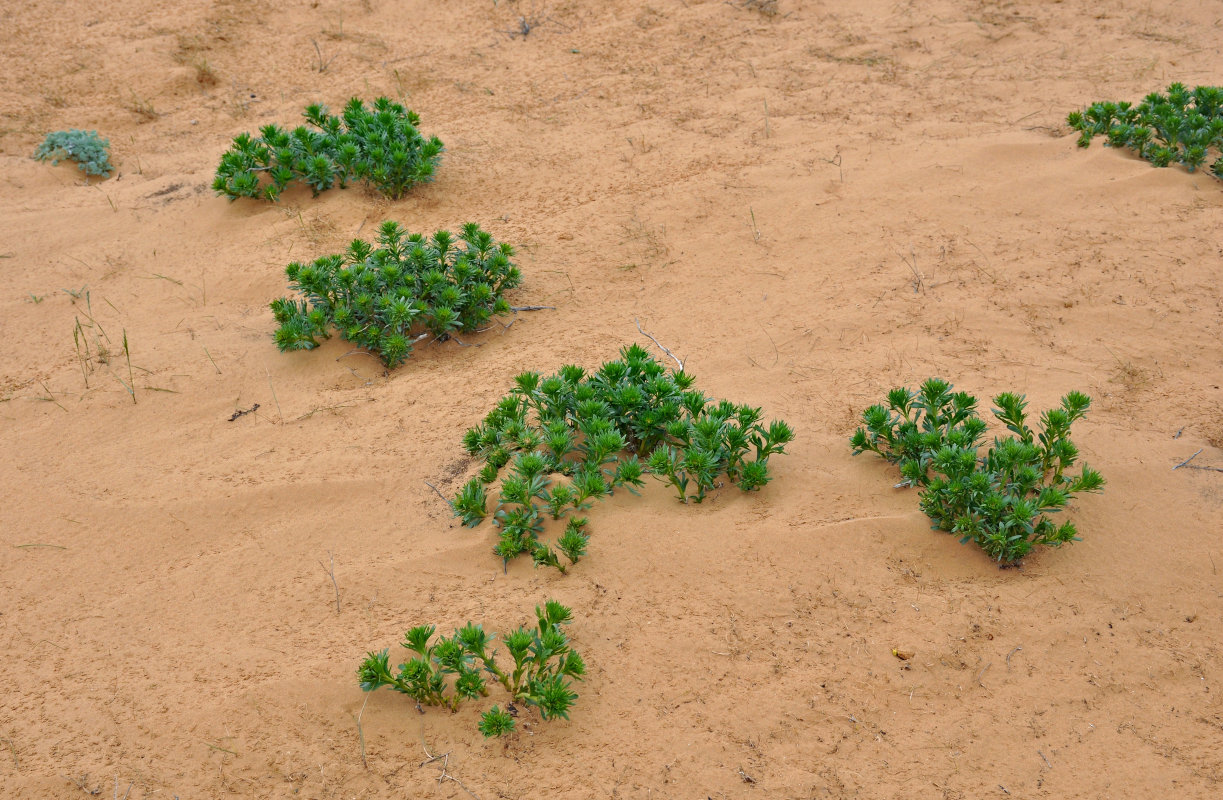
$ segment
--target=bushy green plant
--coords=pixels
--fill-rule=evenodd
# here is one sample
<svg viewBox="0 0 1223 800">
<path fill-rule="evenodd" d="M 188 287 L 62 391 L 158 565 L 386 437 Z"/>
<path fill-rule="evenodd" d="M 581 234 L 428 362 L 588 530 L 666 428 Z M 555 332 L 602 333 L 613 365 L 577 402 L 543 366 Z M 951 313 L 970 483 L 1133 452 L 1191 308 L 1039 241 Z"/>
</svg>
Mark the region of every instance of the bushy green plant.
<svg viewBox="0 0 1223 800">
<path fill-rule="evenodd" d="M 1173 83 L 1165 94 L 1151 93 L 1136 105 L 1128 102 L 1098 102 L 1081 111 L 1070 112 L 1067 119 L 1069 126 L 1080 132 L 1078 146 L 1087 147 L 1095 136 L 1105 136 L 1107 146 L 1131 148 L 1155 166 L 1166 167 L 1174 163 L 1184 164 L 1190 173 L 1202 166 L 1211 155 L 1218 155 L 1223 145 L 1223 87 L 1200 86 L 1190 90 L 1180 83 Z M 1215 176 L 1223 178 L 1223 158 L 1216 158 L 1210 168 Z"/>
<path fill-rule="evenodd" d="M 401 198 L 413 185 L 431 180 L 444 148 L 437 136 L 426 139 L 418 132 L 419 116 L 385 97 L 379 97 L 368 109 L 358 97 L 350 100 L 339 117 L 329 114 L 326 105 L 312 104 L 302 114 L 310 127 L 300 125 L 289 132 L 273 124 L 262 127 L 257 137 L 245 132 L 234 139 L 232 148 L 223 155 L 213 183 L 214 191 L 233 200 L 242 196 L 276 201 L 286 187 L 297 180 L 310 186 L 315 196 L 336 185 L 344 189 L 349 181 L 366 180 L 391 199 Z"/>
<path fill-rule="evenodd" d="M 113 169 L 109 159 L 109 141 L 101 138 L 96 131 L 71 130 L 49 133 L 37 149 L 33 157 L 41 161 L 50 160 L 54 166 L 61 160 L 68 159 L 76 162 L 79 168 L 88 175 L 108 177 Z"/>
<path fill-rule="evenodd" d="M 488 488 L 503 474 L 493 522 L 502 530 L 494 552 L 505 560 L 528 553 L 537 564 L 566 571 L 555 550 L 540 539 L 547 517 L 555 520 L 590 509 L 593 503 L 623 488 L 633 493 L 644 484 L 643 476 L 650 472 L 670 482 L 683 502 L 701 502 L 722 475 L 745 491 L 757 489 L 769 482 L 768 459 L 783 452 L 794 432 L 782 421 L 761 425 L 761 409 L 723 401 L 715 403 L 693 387 L 693 378 L 683 371 L 669 372 L 637 344 L 623 349 L 619 360 L 606 363 L 594 373 L 570 364 L 546 378 L 533 371 L 517 375 L 513 391 L 501 400 L 480 425 L 465 432 L 464 447 L 484 462 L 481 472 L 461 489 L 452 505 L 467 526 L 477 526 L 487 515 Z M 570 517 L 555 547 L 572 564 L 585 555 L 588 536 L 585 517 Z"/>
<path fill-rule="evenodd" d="M 889 392 L 887 404 L 869 407 L 863 414 L 864 427 L 857 430 L 851 440 L 854 456 L 869 450 L 898 465 L 904 481 L 899 485 L 919 487 L 921 507 L 936 528 L 961 535 L 963 542 L 974 541 L 999 563 L 1012 564 L 1023 558 L 1037 545 L 1057 546 L 1078 539 L 1073 521 L 1056 525 L 1048 515 L 1061 511 L 1076 493 L 1100 491 L 1105 483 L 1100 474 L 1084 464 L 1077 476 L 1070 473 L 1080 453 L 1069 437 L 1071 424 L 1086 414 L 1091 399 L 1075 391 L 1063 398 L 1060 407 L 1044 412 L 1036 431 L 1027 425 L 1026 399 L 1021 395 L 1006 393 L 996 396 L 993 414 L 1012 434 L 998 439 L 983 454 L 978 451 L 988 426 L 976 413 L 976 398 L 966 393 L 953 393 L 951 385 L 940 379 L 928 379 L 917 393 L 900 387 Z"/>
<path fill-rule="evenodd" d="M 501 637 L 513 667 L 498 665 L 492 645 L 496 635 L 485 632 L 481 626 L 469 623 L 449 637 L 439 636 L 434 641 L 435 626 L 417 626 L 408 631 L 402 644 L 409 652 L 409 658 L 392 674 L 388 650 L 369 653 L 357 671 L 361 688 L 368 692 L 384 686 L 408 695 L 423 705 L 441 706 L 455 712 L 463 701 L 479 699 L 489 694 L 487 674 L 511 696 L 505 711 L 497 705 L 484 713 L 478 727 L 486 737 L 505 736 L 514 730 L 515 701 L 539 708 L 542 719 L 567 718 L 577 696 L 569 679 L 582 680 L 585 673 L 584 661 L 572 647 L 561 626 L 571 623 L 571 610 L 552 599 L 535 610 L 537 621 L 535 628 L 520 627 Z"/>
<path fill-rule="evenodd" d="M 397 366 L 411 354 L 414 342 L 431 335 L 438 339 L 478 329 L 496 315 L 511 311 L 501 292 L 518 286 L 522 277 L 510 260 L 514 250 L 507 244 L 498 244 L 474 223 L 465 224 L 457 240 L 449 231 L 438 231 L 430 238 L 405 232 L 395 221 L 383 222 L 375 246 L 358 239 L 343 253 L 322 257 L 309 264 L 294 262 L 285 267 L 291 285 L 302 299 L 280 298 L 270 304 L 279 327 L 274 336 L 281 351 L 311 349 L 335 327 L 343 338 L 378 355 L 387 367 Z"/>
</svg>

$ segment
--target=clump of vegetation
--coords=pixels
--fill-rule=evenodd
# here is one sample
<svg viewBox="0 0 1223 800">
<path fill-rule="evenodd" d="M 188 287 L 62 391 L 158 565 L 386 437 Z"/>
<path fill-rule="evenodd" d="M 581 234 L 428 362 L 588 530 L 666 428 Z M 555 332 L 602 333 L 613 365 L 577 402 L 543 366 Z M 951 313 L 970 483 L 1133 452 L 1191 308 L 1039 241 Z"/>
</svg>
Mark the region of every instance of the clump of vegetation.
<svg viewBox="0 0 1223 800">
<path fill-rule="evenodd" d="M 513 665 L 498 665 L 492 645 L 496 637 L 470 622 L 450 637 L 440 636 L 434 641 L 435 625 L 417 626 L 407 632 L 402 646 L 409 651 L 409 660 L 399 665 L 396 674 L 391 672 L 388 650 L 369 653 L 358 669 L 359 686 L 368 693 L 384 686 L 407 695 L 423 705 L 439 706 L 455 712 L 463 702 L 489 696 L 487 676 L 504 688 L 511 698 L 504 711 L 497 705 L 484 713 L 478 727 L 485 737 L 505 736 L 514 731 L 517 702 L 538 708 L 543 719 L 567 718 L 577 696 L 569 679 L 582 680 L 586 667 L 560 626 L 571 623 L 571 610 L 552 599 L 535 609 L 537 624 L 534 629 L 521 627 L 501 637 Z"/>
<path fill-rule="evenodd" d="M 1190 90 L 1180 83 L 1173 83 L 1164 94 L 1156 92 L 1148 95 L 1137 105 L 1127 102 L 1098 102 L 1081 111 L 1070 112 L 1067 119 L 1071 128 L 1080 132 L 1079 146 L 1087 147 L 1095 136 L 1104 136 L 1109 147 L 1129 147 L 1156 167 L 1166 167 L 1174 163 L 1181 163 L 1192 173 L 1213 155 L 1218 156 L 1223 148 L 1223 87 L 1200 86 Z M 1223 178 L 1223 158 L 1216 157 L 1209 168 L 1216 177 Z"/>
<path fill-rule="evenodd" d="M 547 517 L 556 520 L 588 510 L 596 502 L 622 488 L 636 494 L 648 472 L 672 484 L 682 502 L 701 502 L 722 475 L 746 492 L 760 488 L 770 481 L 769 457 L 783 453 L 794 432 L 781 420 L 763 426 L 759 408 L 712 400 L 693 388 L 693 378 L 682 371 L 669 372 L 637 344 L 623 349 L 620 358 L 589 374 L 580 366 L 568 365 L 550 377 L 527 371 L 515 377 L 516 386 L 479 425 L 465 432 L 464 448 L 485 463 L 479 474 L 464 486 L 452 504 L 466 525 L 477 526 L 487 515 L 489 488 L 501 476 L 499 496 L 493 517 L 501 532 L 494 552 L 505 561 L 527 553 L 536 563 L 566 571 L 556 551 L 574 564 L 585 554 L 589 537 L 586 517 L 570 516 L 554 548 L 540 539 Z"/>
<path fill-rule="evenodd" d="M 51 161 L 53 166 L 66 159 L 74 161 L 86 175 L 108 177 L 113 169 L 109 157 L 109 141 L 101 138 L 97 131 L 72 130 L 49 133 L 35 151 L 34 158 L 41 161 Z"/>
<path fill-rule="evenodd" d="M 1002 565 L 1012 565 L 1026 556 L 1037 545 L 1056 546 L 1079 539 L 1073 521 L 1056 524 L 1047 516 L 1063 509 L 1076 493 L 1100 491 L 1105 483 L 1101 474 L 1084 464 L 1077 476 L 1070 472 L 1080 453 L 1069 437 L 1071 425 L 1087 413 L 1091 398 L 1074 391 L 1064 397 L 1060 407 L 1043 412 L 1036 431 L 1027 425 L 1026 399 L 1021 395 L 1006 393 L 996 396 L 993 414 L 1012 434 L 995 440 L 991 448 L 979 452 L 988 425 L 977 415 L 976 398 L 965 392 L 953 393 L 951 384 L 932 377 L 916 392 L 900 387 L 889 392 L 887 404 L 869 407 L 863 414 L 864 427 L 857 430 L 851 440 L 854 456 L 868 450 L 899 466 L 904 486 L 918 486 L 921 507 L 936 528 L 963 536 L 962 542 L 974 541 Z"/>
<path fill-rule="evenodd" d="M 771 17 L 775 16 L 779 13 L 778 4 L 778 0 L 741 0 L 741 4 L 744 8 L 755 10 L 765 16 Z"/>
<path fill-rule="evenodd" d="M 232 148 L 223 155 L 213 183 L 214 191 L 231 199 L 247 197 L 277 200 L 286 187 L 298 180 L 310 186 L 315 196 L 336 185 L 344 189 L 349 181 L 364 180 L 392 199 L 401 198 L 413 185 L 431 180 L 444 148 L 438 137 L 425 138 L 418 132 L 419 115 L 382 96 L 368 109 L 359 98 L 351 99 L 339 117 L 329 114 L 326 106 L 312 104 L 303 113 L 309 126 L 300 126 L 289 132 L 273 124 L 262 127 L 257 137 L 245 132 L 234 139 Z"/>
<path fill-rule="evenodd" d="M 375 245 L 355 239 L 344 253 L 321 257 L 309 264 L 294 262 L 285 267 L 288 279 L 302 299 L 280 298 L 270 304 L 279 327 L 274 336 L 281 351 L 312 349 L 335 327 L 343 338 L 378 355 L 388 368 L 397 366 L 410 356 L 414 343 L 431 335 L 441 341 L 456 333 L 477 330 L 495 316 L 512 310 L 501 293 L 520 284 L 521 274 L 511 262 L 512 246 L 496 242 L 475 223 L 465 224 L 457 240 L 449 231 L 438 231 L 431 237 L 406 233 L 397 222 L 383 222 Z"/>
</svg>

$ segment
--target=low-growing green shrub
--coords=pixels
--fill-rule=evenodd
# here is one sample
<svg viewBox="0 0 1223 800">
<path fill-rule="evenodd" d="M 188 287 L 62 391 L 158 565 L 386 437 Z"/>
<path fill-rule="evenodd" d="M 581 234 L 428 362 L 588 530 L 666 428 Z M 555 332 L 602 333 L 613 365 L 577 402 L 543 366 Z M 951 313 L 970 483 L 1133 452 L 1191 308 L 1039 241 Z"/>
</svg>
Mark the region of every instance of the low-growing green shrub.
<svg viewBox="0 0 1223 800">
<path fill-rule="evenodd" d="M 401 198 L 413 185 L 431 180 L 444 148 L 437 136 L 426 139 L 418 132 L 419 116 L 382 96 L 367 109 L 359 98 L 351 98 L 339 118 L 329 114 L 326 106 L 312 104 L 303 112 L 308 125 L 287 131 L 271 123 L 261 128 L 259 137 L 245 132 L 234 139 L 232 148 L 223 155 L 212 186 L 216 193 L 230 198 L 249 197 L 276 201 L 286 187 L 297 180 L 310 186 L 315 196 L 336 185 L 344 189 L 349 181 L 366 180 L 391 199 Z"/>
<path fill-rule="evenodd" d="M 966 393 L 953 393 L 950 383 L 929 378 L 916 393 L 904 388 L 893 389 L 885 405 L 873 405 L 862 414 L 865 427 L 857 430 L 851 440 L 854 456 L 868 450 L 899 466 L 904 486 L 918 486 L 921 506 L 935 528 L 961 535 L 963 542 L 974 541 L 999 563 L 1011 565 L 1026 556 L 1036 544 L 1056 546 L 1078 539 L 1073 521 L 1057 525 L 1047 516 L 1063 509 L 1076 493 L 1100 491 L 1105 483 L 1100 474 L 1084 464 L 1077 476 L 1068 472 L 1078 460 L 1078 449 L 1069 438 L 1071 424 L 1086 414 L 1091 400 L 1077 391 L 1064 396 L 1060 407 L 1043 413 L 1037 431 L 1028 426 L 1025 397 L 1009 393 L 997 395 L 993 414 L 1013 434 L 995 441 L 983 454 L 979 452 L 987 427 L 976 411 L 976 398 Z"/>
<path fill-rule="evenodd" d="M 522 277 L 510 260 L 513 248 L 496 242 L 475 223 L 465 224 L 457 240 L 449 231 L 438 231 L 430 238 L 405 232 L 396 222 L 388 221 L 381 225 L 376 247 L 362 240 L 354 240 L 345 253 L 322 257 L 309 264 L 294 262 L 286 267 L 287 278 L 303 299 L 279 298 L 270 304 L 279 327 L 274 336 L 281 351 L 311 349 L 335 327 L 343 338 L 378 355 L 387 367 L 396 367 L 411 354 L 414 342 L 431 335 L 438 339 L 478 329 L 494 316 L 511 311 L 501 292 L 518 286 Z"/>
<path fill-rule="evenodd" d="M 88 175 L 108 177 L 113 169 L 109 159 L 109 141 L 101 138 L 96 131 L 72 130 L 49 133 L 35 151 L 34 158 L 41 161 L 50 160 L 54 166 L 61 160 L 68 159 L 76 162 L 79 168 Z"/>
<path fill-rule="evenodd" d="M 1223 147 L 1223 87 L 1200 86 L 1190 90 L 1180 83 L 1173 83 L 1165 94 L 1151 93 L 1136 105 L 1128 102 L 1097 102 L 1082 111 L 1071 112 L 1066 119 L 1071 128 L 1080 132 L 1079 146 L 1087 147 L 1095 136 L 1105 136 L 1107 146 L 1131 148 L 1155 166 L 1166 167 L 1173 163 L 1183 164 L 1192 173 L 1213 154 L 1218 155 Z M 1215 176 L 1223 178 L 1223 158 L 1216 158 L 1209 168 Z"/>
<path fill-rule="evenodd" d="M 782 421 L 761 425 L 761 409 L 723 401 L 715 403 L 693 387 L 693 378 L 682 371 L 670 373 L 637 344 L 623 349 L 620 360 L 608 362 L 593 374 L 571 364 L 546 378 L 533 371 L 517 375 L 515 387 L 478 426 L 465 432 L 464 448 L 485 463 L 480 473 L 462 488 L 452 505 L 467 526 L 477 526 L 487 515 L 488 488 L 505 468 L 493 521 L 502 530 L 494 552 L 505 560 L 528 553 L 536 563 L 566 571 L 555 550 L 540 540 L 547 517 L 556 520 L 584 510 L 621 487 L 635 494 L 649 472 L 671 483 L 682 502 L 701 502 L 722 475 L 745 491 L 757 490 L 769 481 L 768 459 L 783 452 L 794 432 Z M 588 538 L 586 517 L 569 517 L 555 547 L 573 564 L 585 554 Z"/>
<path fill-rule="evenodd" d="M 478 727 L 486 738 L 511 734 L 515 726 L 513 702 L 521 702 L 538 708 L 543 719 L 569 718 L 569 711 L 577 697 L 569 679 L 583 680 L 585 665 L 579 654 L 573 650 L 561 626 L 571 622 L 571 609 L 549 599 L 542 608 L 536 607 L 537 626 L 533 629 L 521 627 L 501 637 L 513 666 L 498 665 L 492 645 L 496 637 L 470 622 L 451 637 L 441 636 L 433 640 L 436 628 L 431 625 L 414 627 L 406 633 L 402 646 L 409 651 L 409 658 L 392 674 L 388 650 L 369 653 L 358 669 L 359 686 L 368 693 L 384 686 L 407 695 L 423 705 L 441 706 L 455 712 L 462 702 L 489 696 L 487 674 L 511 696 L 506 711 L 497 706 L 484 713 Z"/>
</svg>

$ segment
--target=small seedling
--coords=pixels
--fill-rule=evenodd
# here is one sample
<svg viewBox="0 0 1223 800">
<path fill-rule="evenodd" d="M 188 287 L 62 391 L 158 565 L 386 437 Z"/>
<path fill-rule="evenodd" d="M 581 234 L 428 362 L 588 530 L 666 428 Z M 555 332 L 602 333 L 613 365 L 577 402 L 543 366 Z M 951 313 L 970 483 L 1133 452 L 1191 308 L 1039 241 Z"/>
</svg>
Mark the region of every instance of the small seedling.
<svg viewBox="0 0 1223 800">
<path fill-rule="evenodd" d="M 500 491 L 493 518 L 501 533 L 494 552 L 505 561 L 526 554 L 537 564 L 567 570 L 552 547 L 540 540 L 548 518 L 556 520 L 585 511 L 621 487 L 632 493 L 644 485 L 643 475 L 651 473 L 673 485 L 681 502 L 701 502 L 723 476 L 746 492 L 761 488 L 771 479 L 767 465 L 771 455 L 783 454 L 794 433 L 783 421 L 761 424 L 761 409 L 723 401 L 715 403 L 693 387 L 693 378 L 681 370 L 670 373 L 641 346 L 623 348 L 620 360 L 609 362 L 590 375 L 581 367 L 569 364 L 550 377 L 527 371 L 515 377 L 516 386 L 478 426 L 465 432 L 464 448 L 485 463 L 479 474 L 462 488 L 451 505 L 467 526 L 477 526 L 488 514 L 488 487 L 501 477 Z M 585 517 L 571 517 L 554 545 L 572 565 L 585 555 L 589 536 Z"/>
<path fill-rule="evenodd" d="M 273 124 L 264 126 L 257 137 L 245 132 L 234 139 L 232 148 L 223 155 L 212 186 L 216 193 L 230 198 L 249 197 L 275 201 L 289 184 L 300 181 L 310 186 L 315 196 L 334 186 L 344 187 L 352 180 L 366 180 L 391 199 L 401 198 L 414 184 L 431 181 L 444 146 L 438 137 L 426 139 L 418 132 L 419 116 L 382 96 L 368 109 L 358 97 L 350 100 L 340 117 L 330 115 L 326 106 L 313 104 L 303 112 L 308 125 L 287 131 Z"/>
<path fill-rule="evenodd" d="M 108 177 L 113 169 L 109 159 L 109 141 L 101 138 L 96 131 L 72 130 L 49 133 L 37 149 L 33 157 L 41 161 L 51 161 L 52 165 L 57 165 L 60 160 L 68 159 L 74 161 L 86 175 Z"/>
<path fill-rule="evenodd" d="M 1174 163 L 1183 164 L 1189 172 L 1194 172 L 1206 162 L 1211 155 L 1219 155 L 1223 147 L 1223 87 L 1199 86 L 1190 90 L 1179 82 L 1168 87 L 1167 94 L 1151 93 L 1136 105 L 1128 102 L 1098 102 L 1081 111 L 1071 112 L 1066 119 L 1070 127 L 1080 132 L 1079 147 L 1088 147 L 1095 136 L 1104 136 L 1109 147 L 1129 147 L 1156 167 L 1166 167 Z M 1209 169 L 1217 177 L 1223 178 L 1223 158 L 1215 158 Z"/>
<path fill-rule="evenodd" d="M 963 536 L 961 542 L 974 541 L 1003 566 L 1015 564 L 1037 545 L 1056 546 L 1079 539 L 1073 521 L 1055 525 L 1048 515 L 1061 511 L 1077 493 L 1101 491 L 1105 482 L 1101 474 L 1084 464 L 1077 476 L 1070 473 L 1080 453 L 1069 437 L 1071 424 L 1086 414 L 1091 399 L 1076 391 L 1064 396 L 1060 407 L 1044 412 L 1036 431 L 1027 425 L 1026 399 L 1021 395 L 1006 393 L 996 396 L 993 414 L 1012 434 L 995 440 L 983 455 L 978 453 L 988 425 L 976 414 L 976 398 L 966 393 L 953 393 L 949 382 L 931 378 L 916 392 L 900 387 L 889 392 L 887 404 L 869 407 L 863 414 L 864 427 L 857 430 L 851 440 L 854 455 L 870 451 L 899 466 L 903 481 L 899 486 L 918 486 L 921 507 L 936 528 Z"/>
<path fill-rule="evenodd" d="M 474 223 L 465 224 L 457 240 L 449 231 L 437 231 L 430 239 L 418 234 L 407 234 L 396 222 L 388 221 L 381 226 L 376 248 L 363 240 L 354 240 L 346 252 L 317 259 L 309 265 L 293 262 L 286 267 L 287 278 L 304 299 L 279 298 L 270 305 L 279 327 L 274 337 L 281 351 L 314 349 L 334 326 L 345 339 L 378 355 L 387 367 L 395 367 L 410 356 L 415 342 L 430 335 L 441 341 L 457 333 L 478 330 L 494 316 L 511 311 L 501 292 L 518 286 L 522 276 L 509 260 L 514 250 L 507 244 L 498 244 Z"/>
<path fill-rule="evenodd" d="M 384 686 L 407 695 L 422 705 L 439 706 L 455 712 L 463 702 L 488 696 L 488 678 L 501 685 L 513 701 L 539 708 L 542 719 L 567 718 L 577 696 L 569 679 L 583 680 L 585 665 L 579 654 L 573 650 L 561 626 L 571 623 L 571 610 L 551 599 L 535 610 L 537 621 L 535 628 L 520 627 L 501 637 L 513 665 L 498 665 L 492 645 L 497 636 L 470 622 L 451 636 L 434 637 L 436 626 L 417 626 L 408 631 L 402 644 L 411 656 L 392 674 L 387 650 L 369 653 L 358 669 L 359 686 L 368 693 Z M 506 736 L 515 729 L 514 716 L 496 706 L 484 713 L 478 727 L 485 737 Z"/>
</svg>

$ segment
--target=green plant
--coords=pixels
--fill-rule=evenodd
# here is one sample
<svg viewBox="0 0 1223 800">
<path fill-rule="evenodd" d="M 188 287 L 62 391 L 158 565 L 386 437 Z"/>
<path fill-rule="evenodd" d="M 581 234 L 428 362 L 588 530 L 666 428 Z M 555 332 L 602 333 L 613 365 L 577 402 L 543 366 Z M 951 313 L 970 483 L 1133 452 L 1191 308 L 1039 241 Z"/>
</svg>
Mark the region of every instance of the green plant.
<svg viewBox="0 0 1223 800">
<path fill-rule="evenodd" d="M 463 486 L 452 505 L 467 526 L 477 526 L 487 515 L 488 487 L 501 477 L 499 496 L 493 517 L 501 532 L 494 552 L 506 560 L 528 553 L 536 564 L 566 570 L 553 548 L 540 539 L 548 516 L 554 520 L 585 510 L 622 487 L 633 493 L 644 484 L 643 476 L 649 472 L 670 482 L 683 502 L 701 502 L 722 475 L 745 491 L 757 489 L 769 482 L 768 459 L 783 452 L 794 433 L 783 421 L 762 426 L 760 409 L 723 401 L 715 403 L 693 387 L 693 378 L 681 370 L 670 373 L 638 344 L 622 349 L 620 358 L 589 374 L 581 367 L 568 365 L 547 378 L 530 371 L 516 376 L 515 387 L 478 426 L 465 432 L 464 449 L 485 462 L 478 475 Z M 555 546 L 572 565 L 585 554 L 589 535 L 585 517 L 570 517 Z"/>
<path fill-rule="evenodd" d="M 35 151 L 34 158 L 41 161 L 50 160 L 54 166 L 61 160 L 69 159 L 77 163 L 79 168 L 88 175 L 108 177 L 113 169 L 109 159 L 109 141 L 101 138 L 96 131 L 72 130 L 49 133 Z"/>
<path fill-rule="evenodd" d="M 918 392 L 898 388 L 889 393 L 887 405 L 872 406 L 863 413 L 864 427 L 857 430 L 851 439 L 854 456 L 869 450 L 898 465 L 904 480 L 899 486 L 918 486 L 921 507 L 936 528 L 961 535 L 962 542 L 975 541 L 991 557 L 1007 566 L 1021 560 L 1037 545 L 1056 546 L 1079 539 L 1073 521 L 1057 525 L 1047 516 L 1063 509 L 1076 493 L 1100 491 L 1105 483 L 1101 474 L 1084 464 L 1077 476 L 1068 472 L 1078 460 L 1079 452 L 1069 437 L 1071 425 L 1087 413 L 1091 399 L 1075 391 L 1063 397 L 1060 407 L 1042 413 L 1038 429 L 1028 427 L 1025 397 L 1007 392 L 996 397 L 993 414 L 1012 434 L 995 440 L 982 455 L 979 450 L 988 425 L 976 415 L 976 398 L 966 393 L 952 393 L 950 383 L 930 378 Z"/>
<path fill-rule="evenodd" d="M 867 427 L 858 429 L 851 441 L 855 455 L 865 451 L 870 451 L 899 466 L 904 480 L 899 486 L 910 486 L 927 469 L 931 455 L 945 445 L 965 447 L 976 445 L 988 426 L 977 415 L 975 398 L 966 393 L 952 393 L 950 383 L 933 378 L 926 381 L 917 393 L 905 388 L 897 388 L 888 393 L 887 406 L 877 405 L 867 408 L 862 417 Z"/>
<path fill-rule="evenodd" d="M 1081 111 L 1071 112 L 1066 119 L 1071 128 L 1080 132 L 1078 146 L 1087 147 L 1095 136 L 1105 136 L 1107 146 L 1131 148 L 1155 166 L 1166 167 L 1173 163 L 1182 163 L 1190 173 L 1203 165 L 1212 153 L 1218 154 L 1223 147 L 1223 87 L 1199 86 L 1190 91 L 1182 83 L 1173 83 L 1165 94 L 1151 93 L 1136 105 L 1128 102 L 1097 102 Z M 1215 176 L 1223 179 L 1223 158 L 1215 158 L 1210 169 Z"/>
<path fill-rule="evenodd" d="M 276 201 L 287 186 L 298 180 L 310 186 L 315 196 L 336 185 L 344 189 L 350 180 L 366 180 L 391 199 L 401 198 L 413 185 L 431 180 L 445 146 L 436 136 L 426 139 L 418 132 L 419 116 L 385 97 L 379 97 L 368 109 L 358 97 L 350 100 L 339 117 L 329 114 L 326 105 L 308 105 L 303 114 L 309 126 L 299 126 L 289 132 L 273 124 L 262 127 L 257 137 L 245 132 L 234 139 L 232 148 L 222 156 L 212 187 L 216 193 L 230 198 L 249 197 Z"/>
<path fill-rule="evenodd" d="M 378 355 L 387 367 L 395 367 L 411 355 L 414 342 L 431 335 L 440 341 L 456 333 L 477 330 L 494 315 L 509 313 L 510 307 L 501 292 L 518 286 L 522 276 L 510 260 L 514 250 L 507 244 L 498 244 L 474 223 L 465 224 L 457 240 L 449 231 L 439 231 L 430 238 L 405 232 L 395 221 L 383 222 L 375 245 L 355 239 L 344 253 L 322 257 L 307 265 L 295 262 L 286 266 L 286 275 L 302 299 L 279 298 L 270 304 L 279 327 L 274 336 L 281 351 L 312 349 L 335 327 L 343 338 Z"/>
<path fill-rule="evenodd" d="M 502 636 L 512 667 L 499 665 L 492 644 L 496 637 L 470 622 L 450 637 L 441 636 L 434 640 L 435 626 L 415 626 L 405 634 L 403 645 L 411 654 L 408 660 L 398 666 L 398 673 L 391 673 L 388 650 L 369 653 L 358 669 L 359 686 L 366 692 L 385 686 L 408 695 L 423 705 L 441 706 L 455 712 L 464 700 L 474 700 L 489 695 L 487 676 L 504 688 L 512 700 L 503 712 L 498 705 L 484 713 L 478 727 L 486 737 L 505 736 L 514 730 L 515 701 L 539 708 L 542 719 L 567 718 L 577 696 L 569 679 L 582 680 L 586 667 L 560 626 L 571 623 L 571 610 L 551 599 L 535 610 L 537 625 L 533 628 L 520 627 Z"/>
</svg>

